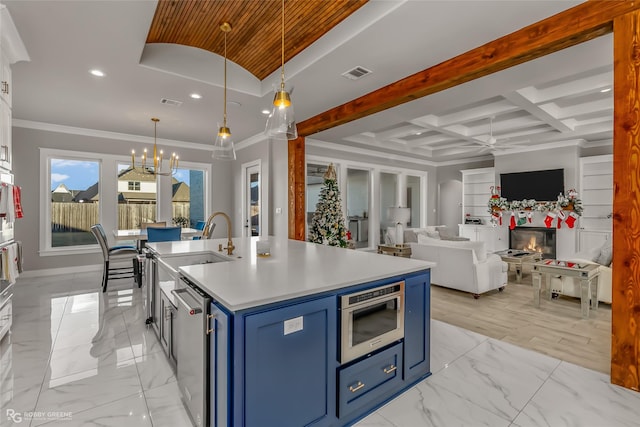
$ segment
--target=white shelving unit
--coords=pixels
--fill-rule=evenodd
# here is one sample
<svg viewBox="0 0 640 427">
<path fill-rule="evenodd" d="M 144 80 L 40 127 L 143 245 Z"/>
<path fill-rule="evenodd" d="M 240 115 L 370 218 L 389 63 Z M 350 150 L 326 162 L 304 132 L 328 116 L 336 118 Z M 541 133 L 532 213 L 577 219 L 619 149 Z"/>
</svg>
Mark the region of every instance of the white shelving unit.
<svg viewBox="0 0 640 427">
<path fill-rule="evenodd" d="M 580 158 L 580 183 L 579 196 L 582 200 L 584 210 L 579 222 L 578 245 L 578 251 L 582 252 L 601 245 L 605 241 L 611 238 L 612 228 L 613 178 L 613 155 L 607 155 Z"/>
<path fill-rule="evenodd" d="M 463 187 L 462 204 L 462 213 L 461 224 L 464 224 L 466 214 L 472 217 L 481 219 L 484 224 L 490 224 L 490 215 L 488 209 L 487 204 L 491 196 L 491 187 L 495 185 L 495 168 L 481 168 L 479 169 L 461 170 Z"/>
</svg>

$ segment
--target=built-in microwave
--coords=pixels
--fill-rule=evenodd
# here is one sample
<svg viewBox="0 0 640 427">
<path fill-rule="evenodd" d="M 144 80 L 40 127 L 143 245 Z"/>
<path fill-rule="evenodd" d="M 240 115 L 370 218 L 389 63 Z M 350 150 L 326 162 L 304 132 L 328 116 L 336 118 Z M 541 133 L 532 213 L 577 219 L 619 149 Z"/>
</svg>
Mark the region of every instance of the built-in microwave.
<svg viewBox="0 0 640 427">
<path fill-rule="evenodd" d="M 341 339 L 340 362 L 345 363 L 383 347 L 404 337 L 404 281 L 400 281 L 374 288 L 340 296 L 340 327 Z"/>
</svg>

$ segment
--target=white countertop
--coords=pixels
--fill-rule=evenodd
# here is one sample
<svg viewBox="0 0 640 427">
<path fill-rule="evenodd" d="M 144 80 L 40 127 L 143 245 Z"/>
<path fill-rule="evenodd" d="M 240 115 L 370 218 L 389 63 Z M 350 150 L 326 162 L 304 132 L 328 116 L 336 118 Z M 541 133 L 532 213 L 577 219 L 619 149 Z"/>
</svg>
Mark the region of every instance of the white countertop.
<svg viewBox="0 0 640 427">
<path fill-rule="evenodd" d="M 430 262 L 326 246 L 312 243 L 271 237 L 233 238 L 236 249 L 231 257 L 218 251 L 218 244 L 226 245 L 226 239 L 221 239 L 154 243 L 147 245 L 160 257 L 212 251 L 231 261 L 180 267 L 179 271 L 229 310 L 234 312 L 263 305 L 338 289 L 345 287 L 432 268 L 436 265 Z M 256 256 L 255 242 L 259 240 L 269 240 L 271 247 L 271 256 L 264 258 Z"/>
</svg>

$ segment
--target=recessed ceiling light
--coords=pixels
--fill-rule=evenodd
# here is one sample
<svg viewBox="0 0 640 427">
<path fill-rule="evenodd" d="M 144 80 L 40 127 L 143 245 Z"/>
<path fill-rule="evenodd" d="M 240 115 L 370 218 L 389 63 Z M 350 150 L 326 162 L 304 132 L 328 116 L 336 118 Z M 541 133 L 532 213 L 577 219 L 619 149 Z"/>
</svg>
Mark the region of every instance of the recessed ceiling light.
<svg viewBox="0 0 640 427">
<path fill-rule="evenodd" d="M 260 112 L 262 112 L 262 114 L 266 115 L 270 114 L 271 111 L 267 109 L 264 109 Z"/>
<path fill-rule="evenodd" d="M 105 75 L 106 74 L 102 71 L 97 69 L 94 69 L 90 70 L 90 73 L 95 76 L 100 77 L 104 77 Z"/>
<path fill-rule="evenodd" d="M 418 136 L 422 134 L 422 132 L 415 132 L 415 135 Z"/>
<path fill-rule="evenodd" d="M 227 101 L 227 104 L 230 106 L 236 107 L 240 107 L 241 105 L 242 104 L 236 101 Z"/>
<path fill-rule="evenodd" d="M 200 94 L 196 93 L 191 93 L 190 96 L 192 99 L 200 99 L 203 97 Z"/>
<path fill-rule="evenodd" d="M 611 88 L 607 88 L 600 90 L 601 93 L 605 93 L 611 91 Z"/>
</svg>

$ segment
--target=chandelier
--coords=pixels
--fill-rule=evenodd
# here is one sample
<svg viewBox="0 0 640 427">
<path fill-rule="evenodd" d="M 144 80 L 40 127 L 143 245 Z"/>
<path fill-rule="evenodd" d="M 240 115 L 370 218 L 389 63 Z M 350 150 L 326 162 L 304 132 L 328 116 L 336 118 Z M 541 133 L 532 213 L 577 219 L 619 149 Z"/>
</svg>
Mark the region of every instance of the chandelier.
<svg viewBox="0 0 640 427">
<path fill-rule="evenodd" d="M 132 170 L 136 170 L 141 173 L 155 176 L 159 175 L 164 176 L 171 176 L 177 172 L 179 158 L 174 151 L 168 160 L 169 160 L 168 170 L 164 169 L 166 165 L 163 150 L 158 150 L 157 145 L 157 124 L 160 120 L 154 117 L 150 120 L 154 122 L 154 134 L 153 157 L 147 166 L 147 149 L 145 148 L 141 156 L 139 166 L 136 167 L 135 150 L 132 150 L 131 155 L 131 166 Z"/>
</svg>

